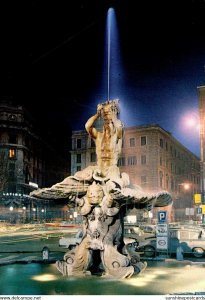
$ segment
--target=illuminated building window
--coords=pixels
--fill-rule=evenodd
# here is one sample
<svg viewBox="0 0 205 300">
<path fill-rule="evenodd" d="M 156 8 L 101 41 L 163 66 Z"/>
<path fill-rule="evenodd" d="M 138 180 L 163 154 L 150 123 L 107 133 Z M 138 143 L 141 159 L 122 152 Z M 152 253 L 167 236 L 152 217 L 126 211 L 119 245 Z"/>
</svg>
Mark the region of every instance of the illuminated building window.
<svg viewBox="0 0 205 300">
<path fill-rule="evenodd" d="M 16 157 L 16 153 L 15 149 L 9 149 L 9 158 L 15 158 Z"/>
</svg>

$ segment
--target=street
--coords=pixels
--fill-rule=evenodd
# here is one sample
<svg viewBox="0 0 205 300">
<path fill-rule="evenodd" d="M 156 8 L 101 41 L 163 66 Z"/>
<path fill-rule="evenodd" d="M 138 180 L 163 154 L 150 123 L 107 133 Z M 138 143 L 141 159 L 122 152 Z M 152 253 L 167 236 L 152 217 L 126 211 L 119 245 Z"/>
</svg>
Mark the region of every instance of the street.
<svg viewBox="0 0 205 300">
<path fill-rule="evenodd" d="M 9 257 L 10 254 L 13 253 L 20 255 L 22 252 L 24 255 L 34 253 L 39 253 L 38 256 L 41 255 L 42 249 L 47 246 L 50 252 L 58 252 L 64 254 L 66 250 L 59 247 L 58 242 L 60 237 L 65 236 L 70 236 L 74 235 L 77 229 L 73 228 L 69 229 L 65 228 L 48 228 L 42 225 L 40 226 L 34 226 L 31 228 L 26 228 L 22 226 L 17 227 L 17 226 L 12 227 L 5 231 L 1 231 L 0 240 L 0 263 Z"/>
</svg>

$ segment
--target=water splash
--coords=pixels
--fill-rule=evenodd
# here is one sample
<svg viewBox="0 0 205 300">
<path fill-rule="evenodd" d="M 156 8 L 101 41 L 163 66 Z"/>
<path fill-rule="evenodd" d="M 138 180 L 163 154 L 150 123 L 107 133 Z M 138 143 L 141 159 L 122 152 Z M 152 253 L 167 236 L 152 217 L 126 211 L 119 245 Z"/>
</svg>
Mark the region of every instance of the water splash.
<svg viewBox="0 0 205 300">
<path fill-rule="evenodd" d="M 108 13 L 107 11 L 106 30 L 105 51 L 104 68 L 106 71 L 102 72 L 106 75 L 103 81 L 104 81 L 104 87 L 106 86 L 107 97 L 106 97 L 108 100 L 112 98 L 119 98 L 119 93 L 121 82 L 120 84 L 119 76 L 121 75 L 120 50 L 118 32 L 117 24 L 117 20 L 114 8 L 109 8 Z"/>
<path fill-rule="evenodd" d="M 110 46 L 111 42 L 110 38 L 111 34 L 111 19 L 114 11 L 111 7 L 108 11 L 108 16 L 107 25 L 108 29 L 107 27 L 108 37 L 107 42 L 108 48 L 107 46 L 108 50 L 107 56 L 108 58 L 108 64 L 107 68 L 108 80 L 108 95 L 107 99 L 110 100 Z"/>
</svg>

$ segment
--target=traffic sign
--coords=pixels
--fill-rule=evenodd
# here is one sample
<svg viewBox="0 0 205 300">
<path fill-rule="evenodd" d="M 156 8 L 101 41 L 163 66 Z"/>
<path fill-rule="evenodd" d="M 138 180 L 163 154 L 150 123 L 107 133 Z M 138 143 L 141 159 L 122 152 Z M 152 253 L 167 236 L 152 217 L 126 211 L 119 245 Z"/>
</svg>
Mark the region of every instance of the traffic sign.
<svg viewBox="0 0 205 300">
<path fill-rule="evenodd" d="M 185 211 L 185 215 L 189 216 L 194 215 L 194 208 L 186 208 Z"/>
<path fill-rule="evenodd" d="M 205 205 L 200 205 L 200 208 L 202 208 L 202 214 L 205 214 Z"/>
<path fill-rule="evenodd" d="M 168 234 L 168 224 L 166 223 L 160 223 L 162 224 L 157 224 L 156 229 L 156 233 L 157 237 L 160 236 L 167 236 Z"/>
<path fill-rule="evenodd" d="M 198 207 L 197 209 L 196 207 L 196 214 L 202 214 L 202 208 Z"/>
<path fill-rule="evenodd" d="M 167 211 L 158 211 L 158 223 L 163 223 L 167 221 Z"/>
<path fill-rule="evenodd" d="M 201 194 L 194 194 L 194 203 L 196 204 L 200 204 L 201 202 Z"/>
<path fill-rule="evenodd" d="M 157 249 L 162 250 L 167 250 L 168 248 L 168 237 L 166 236 L 158 236 L 156 242 L 157 240 Z"/>
</svg>

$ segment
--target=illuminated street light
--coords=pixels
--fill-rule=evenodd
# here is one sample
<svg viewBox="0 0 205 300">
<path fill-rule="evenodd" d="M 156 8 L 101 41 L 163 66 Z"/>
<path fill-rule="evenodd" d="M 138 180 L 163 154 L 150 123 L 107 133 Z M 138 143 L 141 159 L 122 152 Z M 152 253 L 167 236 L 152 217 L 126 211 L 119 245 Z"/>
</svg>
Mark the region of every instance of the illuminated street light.
<svg viewBox="0 0 205 300">
<path fill-rule="evenodd" d="M 11 211 L 13 211 L 14 207 L 13 209 L 13 206 L 10 206 L 9 209 Z"/>
<path fill-rule="evenodd" d="M 198 114 L 194 111 L 193 111 L 186 113 L 182 118 L 182 122 L 183 128 L 188 129 L 188 128 L 193 129 L 199 131 L 199 119 Z"/>
<path fill-rule="evenodd" d="M 190 190 L 190 184 L 188 183 L 182 183 L 177 185 L 182 186 L 183 186 L 184 190 Z"/>
<path fill-rule="evenodd" d="M 186 183 L 185 182 L 183 186 L 185 190 L 189 190 L 190 188 L 190 184 Z"/>
</svg>

